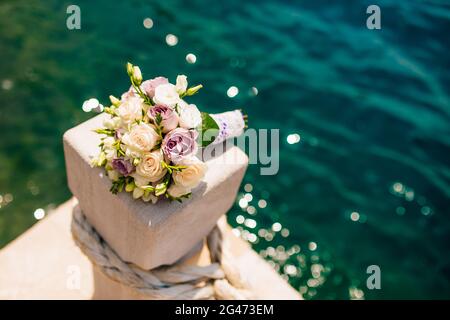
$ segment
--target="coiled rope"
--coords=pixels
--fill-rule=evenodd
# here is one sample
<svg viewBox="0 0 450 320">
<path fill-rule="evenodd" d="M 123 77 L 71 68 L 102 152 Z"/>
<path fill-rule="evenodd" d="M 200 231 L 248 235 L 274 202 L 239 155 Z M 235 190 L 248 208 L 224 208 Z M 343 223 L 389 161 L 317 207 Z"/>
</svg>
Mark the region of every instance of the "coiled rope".
<svg viewBox="0 0 450 320">
<path fill-rule="evenodd" d="M 223 300 L 238 299 L 250 299 L 252 295 L 247 285 L 240 275 L 239 271 L 233 265 L 227 242 L 217 224 L 207 237 L 206 241 L 211 256 L 211 264 L 206 266 L 197 266 L 178 264 L 163 266 L 147 271 L 122 260 L 87 220 L 81 209 L 77 205 L 73 212 L 73 217 L 71 227 L 73 238 L 84 254 L 109 278 L 133 289 L 150 299 L 160 300 L 169 299 L 219 299 Z"/>
</svg>

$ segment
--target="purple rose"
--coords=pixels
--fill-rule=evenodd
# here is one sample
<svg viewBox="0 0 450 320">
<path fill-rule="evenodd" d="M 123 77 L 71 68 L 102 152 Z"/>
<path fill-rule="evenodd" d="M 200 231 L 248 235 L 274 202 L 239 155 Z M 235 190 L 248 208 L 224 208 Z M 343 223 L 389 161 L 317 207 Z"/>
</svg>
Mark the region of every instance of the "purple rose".
<svg viewBox="0 0 450 320">
<path fill-rule="evenodd" d="M 161 147 L 164 153 L 172 162 L 176 163 L 180 161 L 190 155 L 195 155 L 197 151 L 197 145 L 196 140 L 197 136 L 197 132 L 193 130 L 189 130 L 182 128 L 176 128 L 168 133 L 163 140 Z"/>
<path fill-rule="evenodd" d="M 144 81 L 140 86 L 143 91 L 151 98 L 153 98 L 155 94 L 155 88 L 160 85 L 169 83 L 167 78 L 163 77 L 156 77 L 156 78 L 149 80 Z"/>
<path fill-rule="evenodd" d="M 148 115 L 150 119 L 155 120 L 158 114 L 160 115 L 162 120 L 160 124 L 162 127 L 162 133 L 166 133 L 174 129 L 178 126 L 178 120 L 179 122 L 178 114 L 172 109 L 166 106 L 162 105 L 155 105 L 148 111 Z"/>
<path fill-rule="evenodd" d="M 124 158 L 116 158 L 112 160 L 112 167 L 124 176 L 128 176 L 129 175 L 133 172 L 135 168 L 129 160 L 125 160 Z"/>
</svg>

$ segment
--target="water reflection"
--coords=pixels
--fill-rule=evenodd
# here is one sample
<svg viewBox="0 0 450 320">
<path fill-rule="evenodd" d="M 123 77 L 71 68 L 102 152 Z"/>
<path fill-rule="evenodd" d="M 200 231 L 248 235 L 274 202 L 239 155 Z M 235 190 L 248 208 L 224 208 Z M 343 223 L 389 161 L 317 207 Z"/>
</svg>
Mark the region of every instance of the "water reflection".
<svg viewBox="0 0 450 320">
<path fill-rule="evenodd" d="M 233 98 L 238 95 L 239 91 L 239 90 L 236 86 L 232 86 L 228 88 L 227 92 L 227 96 L 231 98 Z"/>
<path fill-rule="evenodd" d="M 40 220 L 44 218 L 45 216 L 45 210 L 41 208 L 39 208 L 34 211 L 33 215 L 36 220 Z"/>
<path fill-rule="evenodd" d="M 143 24 L 146 29 L 151 29 L 153 26 L 153 20 L 150 18 L 146 18 L 143 20 Z"/>
<path fill-rule="evenodd" d="M 12 89 L 14 84 L 12 80 L 8 79 L 4 79 L 1 84 L 1 86 L 3 90 L 7 90 L 7 91 Z"/>
<path fill-rule="evenodd" d="M 167 45 L 172 46 L 176 46 L 178 42 L 178 37 L 172 34 L 167 34 L 165 40 L 166 38 L 166 41 Z"/>
<path fill-rule="evenodd" d="M 220 6 L 210 8 L 198 3 L 136 1 L 132 4 L 125 2 L 111 6 L 101 0 L 84 4 L 86 10 L 95 14 L 83 16 L 83 32 L 74 33 L 61 26 L 60 12 L 46 2 L 35 2 L 32 7 L 18 1 L 0 6 L 0 59 L 12 62 L 5 65 L 5 78 L 1 79 L 0 99 L 8 102 L 0 108 L 1 129 L 0 152 L 0 223 L 2 245 L 11 240 L 34 222 L 36 207 L 49 212 L 48 203 L 60 203 L 68 198 L 60 138 L 65 130 L 90 117 L 96 107 L 80 105 L 83 100 L 94 96 L 105 102 L 110 91 L 120 94 L 128 83 L 126 77 L 118 78 L 125 61 L 132 59 L 149 75 L 163 75 L 173 78 L 179 73 L 187 74 L 194 82 L 205 84 L 205 93 L 195 98 L 203 110 L 214 112 L 245 106 L 252 124 L 259 128 L 280 128 L 283 139 L 280 151 L 280 174 L 272 177 L 258 177 L 256 168 L 250 167 L 236 204 L 228 217 L 234 233 L 246 240 L 307 298 L 391 298 L 448 297 L 450 293 L 448 247 L 449 218 L 445 214 L 450 194 L 448 152 L 449 130 L 448 95 L 445 89 L 450 81 L 444 67 L 448 51 L 446 10 L 443 6 L 416 1 L 404 2 L 381 1 L 380 5 L 389 4 L 391 15 L 384 18 L 393 27 L 380 33 L 369 33 L 360 26 L 363 5 L 347 6 L 341 1 L 323 6 L 322 1 L 298 4 L 281 1 L 239 3 L 240 10 L 229 16 Z M 373 260 L 383 265 L 387 283 L 381 293 L 363 291 L 366 263 Z M 111 23 L 111 16 L 126 16 Z M 217 99 L 225 93 L 232 99 Z M 410 4 L 422 9 L 411 11 Z"/>
<path fill-rule="evenodd" d="M 195 64 L 197 60 L 197 59 L 196 55 L 195 55 L 191 53 L 190 53 L 186 55 L 186 61 L 190 64 Z"/>
</svg>

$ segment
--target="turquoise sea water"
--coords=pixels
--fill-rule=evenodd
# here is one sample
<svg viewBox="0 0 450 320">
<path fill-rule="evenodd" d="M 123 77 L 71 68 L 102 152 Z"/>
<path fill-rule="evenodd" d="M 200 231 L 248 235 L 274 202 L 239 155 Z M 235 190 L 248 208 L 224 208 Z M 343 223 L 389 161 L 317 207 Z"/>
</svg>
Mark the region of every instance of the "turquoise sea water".
<svg viewBox="0 0 450 320">
<path fill-rule="evenodd" d="M 34 213 L 39 207 L 47 211 L 70 197 L 66 182 L 61 138 L 64 131 L 94 115 L 81 111 L 81 103 L 94 96 L 106 103 L 109 94 L 119 95 L 129 86 L 123 63 L 130 61 L 141 66 L 145 76 L 165 75 L 173 80 L 179 73 L 187 74 L 192 83 L 202 83 L 205 89 L 192 100 L 202 109 L 211 113 L 241 107 L 249 114 L 251 128 L 279 128 L 281 137 L 280 170 L 277 176 L 259 176 L 259 166 L 250 166 L 235 206 L 229 215 L 229 222 L 307 299 L 329 299 L 450 298 L 450 156 L 449 54 L 450 8 L 448 1 L 376 1 L 382 12 L 382 30 L 366 29 L 366 10 L 370 1 L 228 1 L 223 3 L 204 1 L 75 1 L 81 8 L 81 30 L 66 29 L 66 7 L 73 2 L 57 1 L 2 0 L 0 4 L 0 208 L 0 247 L 6 244 L 36 222 Z M 373 264 L 381 268 L 382 290 L 368 290 L 366 286 L 366 267 Z M 237 86 L 240 94 L 230 99 L 226 93 L 229 86 Z M 166 34 L 174 34 L 179 42 L 174 46 L 167 46 Z M 189 65 L 185 59 L 188 52 L 196 55 L 197 63 Z M 152 18 L 153 26 L 148 29 L 143 26 L 144 18 Z"/>
</svg>

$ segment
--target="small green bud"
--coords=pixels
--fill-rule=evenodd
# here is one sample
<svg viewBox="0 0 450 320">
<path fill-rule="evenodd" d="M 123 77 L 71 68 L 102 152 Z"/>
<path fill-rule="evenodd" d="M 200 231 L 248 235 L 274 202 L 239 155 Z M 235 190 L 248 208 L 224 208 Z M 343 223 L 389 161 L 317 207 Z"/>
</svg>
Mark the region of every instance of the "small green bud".
<svg viewBox="0 0 450 320">
<path fill-rule="evenodd" d="M 127 62 L 126 69 L 127 67 L 127 74 L 131 77 L 133 74 L 133 65 L 131 63 Z"/>
<path fill-rule="evenodd" d="M 98 167 L 102 166 L 106 164 L 106 156 L 105 152 L 101 152 L 98 158 L 97 165 Z"/>
<path fill-rule="evenodd" d="M 117 107 L 120 106 L 121 102 L 119 99 L 112 95 L 110 95 L 109 98 L 112 104 L 113 105 Z"/>
<path fill-rule="evenodd" d="M 126 184 L 125 191 L 127 192 L 131 192 L 133 191 L 135 187 L 134 182 L 129 182 L 131 183 Z"/>
<path fill-rule="evenodd" d="M 135 158 L 133 161 L 133 165 L 135 166 L 139 165 L 140 161 L 140 159 L 139 158 Z"/>
<path fill-rule="evenodd" d="M 158 196 L 159 196 L 165 193 L 167 189 L 167 185 L 165 183 L 161 183 L 157 185 L 156 184 L 155 191 L 155 195 Z"/>
<path fill-rule="evenodd" d="M 185 93 L 186 96 L 191 96 L 197 93 L 203 86 L 201 85 L 202 84 L 198 85 L 194 87 L 188 88 L 186 92 Z"/>
<path fill-rule="evenodd" d="M 103 111 L 108 114 L 115 116 L 117 114 L 113 111 L 115 110 L 110 107 L 105 107 Z"/>
</svg>

